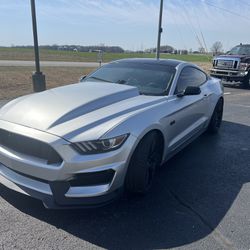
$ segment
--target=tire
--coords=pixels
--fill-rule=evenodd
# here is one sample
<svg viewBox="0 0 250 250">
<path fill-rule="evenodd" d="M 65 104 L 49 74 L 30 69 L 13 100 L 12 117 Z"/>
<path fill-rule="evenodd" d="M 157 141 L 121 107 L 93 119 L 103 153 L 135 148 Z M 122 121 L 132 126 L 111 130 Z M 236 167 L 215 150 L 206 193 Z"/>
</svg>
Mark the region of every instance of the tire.
<svg viewBox="0 0 250 250">
<path fill-rule="evenodd" d="M 221 125 L 223 113 L 224 100 L 221 98 L 220 98 L 216 105 L 210 121 L 207 131 L 210 133 L 214 134 L 218 133 L 219 130 Z"/>
<path fill-rule="evenodd" d="M 143 138 L 139 143 L 132 156 L 128 169 L 125 182 L 125 188 L 128 193 L 141 194 L 146 194 L 150 189 L 152 185 L 157 167 L 161 164 L 162 150 L 162 140 L 160 136 L 159 136 L 157 132 L 153 131 L 143 137 Z"/>
<path fill-rule="evenodd" d="M 250 79 L 250 70 L 248 73 L 244 78 L 242 82 L 243 89 L 244 88 L 246 89 L 250 87 L 250 81 L 249 83 Z"/>
</svg>

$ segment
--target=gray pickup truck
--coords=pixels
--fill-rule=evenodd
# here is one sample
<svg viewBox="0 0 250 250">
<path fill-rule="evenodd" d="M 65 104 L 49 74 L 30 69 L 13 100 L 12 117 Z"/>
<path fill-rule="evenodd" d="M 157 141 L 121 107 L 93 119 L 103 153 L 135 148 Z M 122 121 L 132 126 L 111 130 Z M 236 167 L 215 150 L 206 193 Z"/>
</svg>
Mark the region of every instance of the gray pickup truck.
<svg viewBox="0 0 250 250">
<path fill-rule="evenodd" d="M 213 67 L 210 71 L 210 75 L 214 77 L 220 78 L 228 82 L 241 82 L 245 88 L 250 86 L 249 82 L 250 76 L 250 44 L 239 44 L 241 45 L 236 46 L 224 55 L 215 56 L 213 59 Z"/>
</svg>

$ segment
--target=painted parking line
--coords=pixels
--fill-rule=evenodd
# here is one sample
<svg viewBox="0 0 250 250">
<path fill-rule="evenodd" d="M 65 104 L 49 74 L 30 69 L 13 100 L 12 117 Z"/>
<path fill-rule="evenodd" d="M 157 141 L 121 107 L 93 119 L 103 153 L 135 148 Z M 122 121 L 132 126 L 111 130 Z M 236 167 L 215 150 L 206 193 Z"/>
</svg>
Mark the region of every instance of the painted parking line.
<svg viewBox="0 0 250 250">
<path fill-rule="evenodd" d="M 237 106 L 246 108 L 250 108 L 250 105 L 237 104 L 231 103 L 229 105 Z"/>
<path fill-rule="evenodd" d="M 224 95 L 230 95 L 232 93 L 230 92 L 225 92 Z"/>
</svg>

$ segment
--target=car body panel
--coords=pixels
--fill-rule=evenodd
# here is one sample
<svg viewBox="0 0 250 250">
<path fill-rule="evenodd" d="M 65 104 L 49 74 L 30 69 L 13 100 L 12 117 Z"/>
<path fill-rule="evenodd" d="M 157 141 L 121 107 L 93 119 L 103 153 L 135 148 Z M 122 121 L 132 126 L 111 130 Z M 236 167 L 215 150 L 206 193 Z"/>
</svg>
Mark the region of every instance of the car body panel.
<svg viewBox="0 0 250 250">
<path fill-rule="evenodd" d="M 223 95 L 223 89 L 220 80 L 208 77 L 206 82 L 200 86 L 201 91 L 199 95 L 194 95 L 178 97 L 175 93 L 176 84 L 181 71 L 187 66 L 199 68 L 192 64 L 169 60 L 176 66 L 176 72 L 168 95 L 159 96 L 145 95 L 140 95 L 136 87 L 106 82 L 85 82 L 74 84 L 19 98 L 9 103 L 0 110 L 0 140 L 1 138 L 1 130 L 9 132 L 9 136 L 22 135 L 33 140 L 42 142 L 51 147 L 61 157 L 61 161 L 55 164 L 43 159 L 15 151 L 0 144 L 0 169 L 1 183 L 16 190 L 21 189 L 25 193 L 43 200 L 47 207 L 56 207 L 72 205 L 96 204 L 95 198 L 106 202 L 111 195 L 122 189 L 131 157 L 138 144 L 145 135 L 151 131 L 156 130 L 161 134 L 164 142 L 164 148 L 162 158 L 162 163 L 190 141 L 206 130 L 217 102 Z M 72 147 L 73 143 L 93 140 L 113 138 L 128 133 L 128 138 L 120 148 L 110 152 L 94 154 L 80 154 Z M 88 185 L 73 186 L 72 180 L 82 175 L 104 173 L 111 170 L 115 173 L 108 182 Z M 151 61 L 157 63 L 166 63 L 167 60 Z"/>
</svg>

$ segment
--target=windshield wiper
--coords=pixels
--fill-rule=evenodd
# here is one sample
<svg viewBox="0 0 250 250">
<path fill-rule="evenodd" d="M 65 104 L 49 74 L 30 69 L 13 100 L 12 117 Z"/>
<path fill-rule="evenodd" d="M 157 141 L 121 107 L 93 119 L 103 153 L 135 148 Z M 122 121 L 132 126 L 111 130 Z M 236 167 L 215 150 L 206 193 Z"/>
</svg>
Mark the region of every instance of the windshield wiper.
<svg viewBox="0 0 250 250">
<path fill-rule="evenodd" d="M 110 82 L 110 83 L 112 82 L 101 78 L 100 78 L 93 76 L 89 76 L 91 77 L 86 78 L 86 80 L 91 79 L 92 79 L 105 82 Z"/>
</svg>

